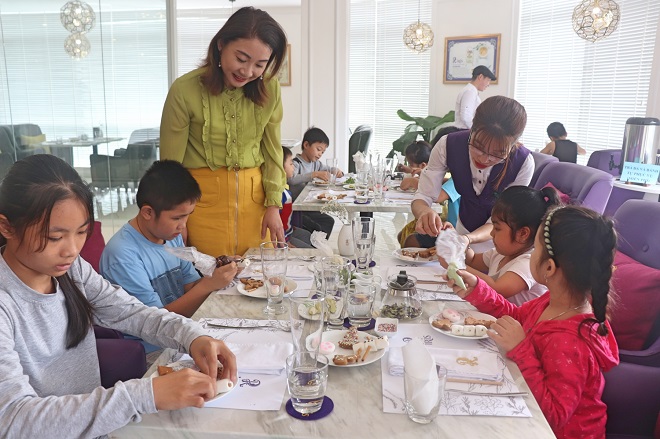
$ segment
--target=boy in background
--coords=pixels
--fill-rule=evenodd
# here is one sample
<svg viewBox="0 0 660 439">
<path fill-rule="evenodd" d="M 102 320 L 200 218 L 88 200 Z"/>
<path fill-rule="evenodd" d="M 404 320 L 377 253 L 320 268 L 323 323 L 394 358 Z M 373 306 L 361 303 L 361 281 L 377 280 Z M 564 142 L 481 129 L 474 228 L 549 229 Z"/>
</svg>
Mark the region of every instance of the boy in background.
<svg viewBox="0 0 660 439">
<path fill-rule="evenodd" d="M 290 247 L 305 248 L 312 248 L 311 241 L 311 233 L 307 230 L 295 227 L 291 224 L 292 208 L 293 200 L 290 190 L 285 188 L 282 199 L 282 209 L 280 209 L 280 215 L 285 231 L 285 238 Z M 293 152 L 287 147 L 283 147 L 283 167 L 288 180 L 294 175 L 295 170 L 293 162 Z"/>
<path fill-rule="evenodd" d="M 305 132 L 302 142 L 302 152 L 293 158 L 294 172 L 293 176 L 286 178 L 294 201 L 302 191 L 306 184 L 316 178 L 324 181 L 328 181 L 332 173 L 336 173 L 337 177 L 341 177 L 345 174 L 338 168 L 329 168 L 322 163 L 320 159 L 329 145 L 329 138 L 320 128 L 312 127 Z M 334 219 L 329 215 L 318 212 L 302 212 L 302 227 L 310 232 L 317 231 L 325 232 L 328 238 L 331 234 L 334 224 Z"/>
<path fill-rule="evenodd" d="M 582 155 L 586 155 L 586 150 L 579 146 L 577 143 L 567 139 L 567 132 L 564 126 L 559 122 L 552 122 L 547 128 L 547 132 L 548 136 L 551 140 L 540 153 L 556 156 L 561 162 L 567 162 L 576 163 L 578 154 Z"/>
<path fill-rule="evenodd" d="M 234 262 L 216 269 L 211 277 L 201 277 L 190 262 L 182 260 L 165 250 L 169 247 L 185 247 L 181 234 L 185 229 L 188 218 L 201 196 L 200 188 L 187 169 L 178 162 L 170 160 L 155 161 L 139 182 L 136 198 L 139 209 L 137 216 L 122 226 L 109 241 L 101 256 L 100 265 L 100 274 L 112 283 L 119 285 L 146 305 L 165 309 L 190 318 L 211 292 L 228 286 L 238 271 Z M 159 348 L 143 341 L 147 354 Z"/>
</svg>

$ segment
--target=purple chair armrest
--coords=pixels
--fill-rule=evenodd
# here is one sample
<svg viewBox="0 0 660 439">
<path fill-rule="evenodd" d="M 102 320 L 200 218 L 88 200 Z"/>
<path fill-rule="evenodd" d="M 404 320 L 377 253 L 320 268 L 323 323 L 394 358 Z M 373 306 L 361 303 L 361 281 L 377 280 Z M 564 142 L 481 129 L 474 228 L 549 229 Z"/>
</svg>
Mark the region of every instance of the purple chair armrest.
<svg viewBox="0 0 660 439">
<path fill-rule="evenodd" d="M 608 418 L 606 428 L 608 438 L 633 436 L 641 438 L 653 438 L 654 431 L 660 410 L 660 386 L 660 368 L 650 367 L 626 363 L 621 363 L 605 374 L 605 385 L 602 399 L 607 405 Z"/>
<path fill-rule="evenodd" d="M 651 366 L 656 368 L 660 368 L 660 338 L 657 338 L 651 346 L 646 349 L 639 351 L 623 350 L 619 350 L 620 362 L 632 363 L 640 365 Z"/>
<path fill-rule="evenodd" d="M 96 339 L 123 339 L 123 334 L 119 331 L 113 329 L 102 327 L 93 324 L 93 327 Z"/>
<path fill-rule="evenodd" d="M 132 379 L 143 377 L 147 369 L 146 362 L 146 357 L 144 347 L 139 341 L 127 339 L 96 339 L 102 385 L 106 388 L 112 388 L 117 381 L 126 381 Z"/>
</svg>

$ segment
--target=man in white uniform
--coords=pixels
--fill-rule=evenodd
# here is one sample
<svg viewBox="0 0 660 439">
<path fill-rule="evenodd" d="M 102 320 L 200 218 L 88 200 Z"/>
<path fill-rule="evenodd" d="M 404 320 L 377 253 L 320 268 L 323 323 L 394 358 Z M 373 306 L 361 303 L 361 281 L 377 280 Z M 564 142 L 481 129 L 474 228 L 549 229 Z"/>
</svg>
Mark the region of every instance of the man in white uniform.
<svg viewBox="0 0 660 439">
<path fill-rule="evenodd" d="M 491 80 L 496 80 L 496 77 L 486 66 L 480 65 L 473 69 L 471 82 L 466 85 L 457 97 L 455 108 L 455 126 L 462 129 L 470 129 L 472 126 L 472 121 L 477 107 L 481 102 L 479 95 L 479 91 L 484 91 L 490 84 Z"/>
</svg>

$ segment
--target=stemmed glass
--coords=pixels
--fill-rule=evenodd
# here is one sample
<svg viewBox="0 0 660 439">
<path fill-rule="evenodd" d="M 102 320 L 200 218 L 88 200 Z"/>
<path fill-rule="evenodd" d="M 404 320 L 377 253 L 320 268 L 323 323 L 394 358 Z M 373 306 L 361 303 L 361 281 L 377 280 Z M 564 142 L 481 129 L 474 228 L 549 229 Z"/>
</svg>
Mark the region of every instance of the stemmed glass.
<svg viewBox="0 0 660 439">
<path fill-rule="evenodd" d="M 260 248 L 262 264 L 262 269 L 267 296 L 267 304 L 262 312 L 267 315 L 274 315 L 286 313 L 286 309 L 283 303 L 283 299 L 286 285 L 286 274 L 289 248 L 285 243 L 275 241 L 261 243 Z"/>
</svg>

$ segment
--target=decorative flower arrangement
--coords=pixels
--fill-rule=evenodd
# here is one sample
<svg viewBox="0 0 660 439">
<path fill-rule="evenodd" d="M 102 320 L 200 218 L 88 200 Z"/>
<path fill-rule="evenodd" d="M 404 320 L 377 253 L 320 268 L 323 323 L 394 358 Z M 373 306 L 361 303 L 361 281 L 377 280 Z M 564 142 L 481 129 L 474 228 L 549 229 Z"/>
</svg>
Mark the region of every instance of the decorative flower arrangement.
<svg viewBox="0 0 660 439">
<path fill-rule="evenodd" d="M 345 207 L 338 202 L 333 200 L 328 202 L 322 207 L 321 212 L 332 216 L 338 219 L 344 225 L 350 225 L 348 213 Z"/>
</svg>

